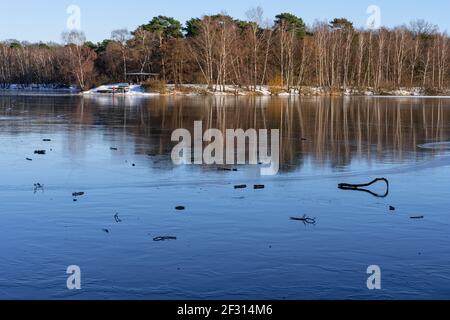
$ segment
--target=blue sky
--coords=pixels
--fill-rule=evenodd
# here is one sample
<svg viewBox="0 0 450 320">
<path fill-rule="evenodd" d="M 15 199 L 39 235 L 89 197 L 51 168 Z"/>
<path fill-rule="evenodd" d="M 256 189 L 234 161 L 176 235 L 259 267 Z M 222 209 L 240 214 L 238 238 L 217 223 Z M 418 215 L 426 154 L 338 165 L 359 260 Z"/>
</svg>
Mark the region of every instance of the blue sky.
<svg viewBox="0 0 450 320">
<path fill-rule="evenodd" d="M 245 18 L 245 12 L 250 8 L 258 6 L 264 7 L 265 17 L 272 19 L 279 12 L 291 12 L 303 18 L 307 24 L 312 23 L 317 19 L 322 20 L 328 20 L 335 17 L 347 17 L 359 27 L 364 26 L 368 16 L 365 11 L 369 5 L 378 5 L 381 9 L 382 24 L 390 27 L 407 23 L 415 19 L 421 18 L 438 25 L 441 30 L 450 30 L 450 20 L 448 16 L 450 9 L 450 0 L 430 0 L 426 1 L 402 0 L 274 0 L 228 0 L 224 1 L 204 0 L 193 0 L 189 1 L 175 0 L 158 1 L 146 0 L 126 0 L 122 1 L 112 0 L 13 0 L 0 0 L 0 40 L 11 39 L 34 41 L 61 41 L 61 33 L 66 30 L 66 23 L 68 16 L 66 12 L 68 6 L 72 4 L 77 5 L 81 8 L 81 25 L 89 40 L 98 41 L 109 37 L 112 30 L 122 28 L 133 30 L 137 26 L 150 20 L 153 16 L 162 14 L 172 16 L 183 22 L 189 18 L 223 11 L 238 18 Z"/>
</svg>

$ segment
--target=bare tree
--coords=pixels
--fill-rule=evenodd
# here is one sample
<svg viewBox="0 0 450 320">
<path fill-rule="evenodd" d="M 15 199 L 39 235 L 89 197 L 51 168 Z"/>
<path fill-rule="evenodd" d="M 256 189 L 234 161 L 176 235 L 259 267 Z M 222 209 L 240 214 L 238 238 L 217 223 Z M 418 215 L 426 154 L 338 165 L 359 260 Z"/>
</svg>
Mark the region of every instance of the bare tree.
<svg viewBox="0 0 450 320">
<path fill-rule="evenodd" d="M 94 61 L 96 57 L 95 53 L 91 49 L 84 46 L 86 38 L 83 32 L 75 31 L 63 33 L 63 40 L 67 47 L 69 52 L 69 70 L 74 74 L 81 89 L 85 89 L 87 86 L 87 78 L 92 76 Z"/>
<path fill-rule="evenodd" d="M 117 29 L 119 30 L 114 30 L 111 34 L 111 39 L 118 42 L 120 44 L 121 48 L 122 55 L 123 69 L 123 80 L 126 81 L 127 77 L 127 59 L 128 41 L 130 40 L 131 36 L 130 32 L 126 29 Z"/>
<path fill-rule="evenodd" d="M 252 72 L 252 81 L 253 89 L 255 92 L 257 87 L 259 78 L 258 73 L 259 55 L 259 51 L 264 41 L 264 33 L 260 32 L 260 27 L 262 23 L 263 17 L 263 9 L 260 7 L 259 7 L 248 10 L 246 14 L 249 21 L 250 21 L 249 28 L 250 39 L 252 50 L 252 60 L 253 58 L 252 65 L 253 65 Z"/>
</svg>

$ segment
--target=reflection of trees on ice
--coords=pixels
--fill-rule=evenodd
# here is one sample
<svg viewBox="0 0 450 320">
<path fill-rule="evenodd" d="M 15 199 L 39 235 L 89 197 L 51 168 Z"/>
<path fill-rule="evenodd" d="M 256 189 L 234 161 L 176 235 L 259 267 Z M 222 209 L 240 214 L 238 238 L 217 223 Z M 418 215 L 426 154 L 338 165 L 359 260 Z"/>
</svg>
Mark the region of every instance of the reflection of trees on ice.
<svg viewBox="0 0 450 320">
<path fill-rule="evenodd" d="M 364 165 L 365 170 L 378 170 L 383 168 L 368 168 L 373 164 L 389 165 L 407 163 L 407 168 L 397 169 L 384 168 L 380 175 L 387 170 L 411 170 L 418 167 L 441 166 L 445 159 L 436 155 L 449 149 L 450 132 L 450 108 L 445 107 L 447 99 L 437 98 L 418 99 L 414 98 L 398 98 L 354 97 L 338 98 L 316 97 L 305 98 L 237 97 L 215 96 L 201 97 L 154 97 L 150 98 L 135 96 L 90 95 L 81 97 L 38 97 L 41 108 L 27 108 L 27 114 L 14 114 L 14 110 L 26 107 L 25 98 L 15 97 L 13 103 L 6 97 L 0 99 L 0 114 L 25 118 L 38 116 L 45 117 L 51 112 L 56 112 L 55 116 L 59 121 L 83 124 L 75 134 L 68 135 L 66 146 L 72 157 L 88 152 L 88 142 L 95 132 L 102 132 L 112 146 L 146 156 L 169 169 L 171 165 L 170 155 L 174 144 L 170 141 L 173 130 L 184 128 L 193 132 L 194 121 L 202 120 L 204 131 L 213 128 L 224 132 L 228 129 L 280 129 L 280 163 L 282 172 L 296 171 L 311 167 L 324 169 L 326 175 L 330 169 L 339 174 L 358 162 Z M 33 128 L 25 121 L 13 123 L 18 131 L 32 132 Z M 438 142 L 434 144 L 418 145 L 427 142 Z M 412 157 L 416 160 L 414 164 L 409 163 Z M 103 125 L 100 131 L 98 125 Z"/>
</svg>

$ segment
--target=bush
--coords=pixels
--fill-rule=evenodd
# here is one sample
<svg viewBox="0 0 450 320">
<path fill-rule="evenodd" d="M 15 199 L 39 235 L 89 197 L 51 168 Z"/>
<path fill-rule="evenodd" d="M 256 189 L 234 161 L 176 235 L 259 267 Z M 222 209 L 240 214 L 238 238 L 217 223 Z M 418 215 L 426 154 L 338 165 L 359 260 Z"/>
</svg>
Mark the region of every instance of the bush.
<svg viewBox="0 0 450 320">
<path fill-rule="evenodd" d="M 429 96 L 437 96 L 441 94 L 442 94 L 442 92 L 436 88 L 434 87 L 428 86 L 424 88 L 425 94 Z"/>
<path fill-rule="evenodd" d="M 156 92 L 162 94 L 168 93 L 167 92 L 167 85 L 165 81 L 156 79 L 152 79 L 148 80 L 142 85 L 144 88 L 146 92 Z"/>
<path fill-rule="evenodd" d="M 188 85 L 180 85 L 176 87 L 175 88 L 175 92 L 187 95 L 189 94 L 202 95 L 209 95 L 209 91 L 201 87 L 199 87 Z"/>
<path fill-rule="evenodd" d="M 343 90 L 341 88 L 337 87 L 331 87 L 330 90 L 330 95 L 333 96 L 342 96 L 343 92 Z"/>
<path fill-rule="evenodd" d="M 268 88 L 272 95 L 277 95 L 283 92 L 284 92 L 283 83 L 281 76 L 280 77 L 279 75 L 274 78 L 268 81 Z"/>
</svg>

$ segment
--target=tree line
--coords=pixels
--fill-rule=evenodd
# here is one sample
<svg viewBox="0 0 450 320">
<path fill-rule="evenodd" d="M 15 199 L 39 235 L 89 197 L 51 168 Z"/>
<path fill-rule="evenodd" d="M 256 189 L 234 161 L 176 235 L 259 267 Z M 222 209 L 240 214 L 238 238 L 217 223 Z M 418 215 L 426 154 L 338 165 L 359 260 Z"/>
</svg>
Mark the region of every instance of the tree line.
<svg viewBox="0 0 450 320">
<path fill-rule="evenodd" d="M 63 44 L 37 44 L 21 43 L 11 40 L 0 43 L 0 84 L 19 83 L 23 84 L 42 83 L 76 84 L 84 89 L 104 83 L 127 81 L 127 73 L 157 73 L 162 82 L 178 85 L 189 84 L 204 84 L 215 90 L 224 90 L 225 85 L 233 85 L 255 91 L 262 85 L 276 86 L 287 90 L 304 86 L 315 86 L 331 88 L 385 88 L 420 87 L 435 91 L 448 89 L 450 79 L 450 43 L 448 35 L 430 23 L 420 20 L 398 27 L 373 30 L 355 28 L 352 22 L 344 18 L 337 18 L 329 22 L 317 22 L 308 27 L 301 18 L 289 13 L 283 13 L 276 16 L 274 22 L 264 21 L 262 8 L 248 10 L 246 20 L 239 20 L 225 14 L 209 15 L 188 20 L 184 26 L 174 18 L 159 16 L 131 31 L 123 29 L 113 31 L 110 38 L 99 43 L 87 42 L 83 33 L 74 31 L 63 34 Z"/>
</svg>

